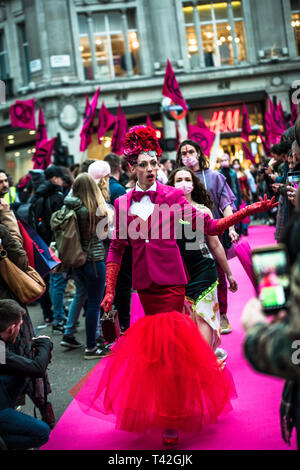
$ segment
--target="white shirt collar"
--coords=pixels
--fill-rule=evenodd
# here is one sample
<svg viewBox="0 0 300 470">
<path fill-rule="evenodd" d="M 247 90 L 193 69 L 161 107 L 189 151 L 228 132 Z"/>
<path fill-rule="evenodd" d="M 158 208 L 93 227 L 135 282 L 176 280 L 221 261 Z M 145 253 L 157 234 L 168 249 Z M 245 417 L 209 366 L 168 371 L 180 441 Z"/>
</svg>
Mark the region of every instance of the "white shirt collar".
<svg viewBox="0 0 300 470">
<path fill-rule="evenodd" d="M 154 184 L 146 191 L 156 191 L 157 189 L 157 184 L 155 180 Z M 138 181 L 136 184 L 135 190 L 138 191 L 145 191 L 138 185 Z"/>
</svg>

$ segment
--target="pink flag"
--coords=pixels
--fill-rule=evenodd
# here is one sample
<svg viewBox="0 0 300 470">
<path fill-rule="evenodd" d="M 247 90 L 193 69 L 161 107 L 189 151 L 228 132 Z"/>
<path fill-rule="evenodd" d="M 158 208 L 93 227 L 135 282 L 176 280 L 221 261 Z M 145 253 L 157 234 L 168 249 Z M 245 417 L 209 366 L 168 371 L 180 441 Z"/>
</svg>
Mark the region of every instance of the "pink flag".
<svg viewBox="0 0 300 470">
<path fill-rule="evenodd" d="M 293 126 L 294 126 L 295 123 L 298 116 L 298 112 L 296 104 L 292 102 L 291 107 L 291 120 L 290 125 Z"/>
<path fill-rule="evenodd" d="M 53 138 L 49 140 L 42 140 L 40 143 L 38 148 L 34 154 L 32 158 L 33 162 L 34 162 L 33 169 L 45 169 L 51 164 L 52 160 L 51 158 L 54 144 L 55 140 L 55 138 Z"/>
<path fill-rule="evenodd" d="M 244 142 L 242 142 L 242 147 L 245 155 L 245 159 L 246 158 L 251 161 L 251 162 L 255 164 L 255 158 L 250 150 Z"/>
<path fill-rule="evenodd" d="M 125 114 L 122 110 L 120 105 L 119 103 L 118 113 L 116 122 L 112 138 L 111 147 L 111 151 L 116 154 L 121 155 L 123 154 L 124 144 L 124 142 L 128 127 L 126 118 Z"/>
<path fill-rule="evenodd" d="M 281 101 L 280 100 L 275 110 L 275 121 L 283 133 L 286 129 L 287 128 L 283 110 Z"/>
<path fill-rule="evenodd" d="M 46 127 L 43 112 L 41 108 L 39 110 L 38 124 L 36 136 L 36 151 L 39 146 L 39 145 L 42 140 L 46 140 L 48 139 Z"/>
<path fill-rule="evenodd" d="M 147 115 L 146 122 L 146 126 L 153 128 L 154 128 L 154 126 L 148 113 Z"/>
<path fill-rule="evenodd" d="M 208 127 L 205 122 L 203 118 L 200 114 L 198 114 L 197 119 L 197 126 L 204 129 L 208 129 Z"/>
<path fill-rule="evenodd" d="M 92 141 L 93 129 L 93 122 L 95 117 L 100 87 L 98 87 L 90 104 L 87 96 L 86 99 L 86 106 L 84 122 L 82 128 L 80 132 L 80 151 L 85 151 L 88 147 Z"/>
<path fill-rule="evenodd" d="M 208 129 L 204 129 L 197 126 L 188 124 L 188 139 L 194 140 L 195 141 L 200 145 L 202 149 L 204 154 L 208 157 L 215 137 L 215 133 L 212 132 Z"/>
<path fill-rule="evenodd" d="M 99 117 L 97 134 L 98 136 L 98 142 L 101 146 L 101 139 L 105 134 L 110 127 L 114 124 L 116 120 L 116 116 L 109 112 L 104 103 L 103 101 L 99 112 Z"/>
<path fill-rule="evenodd" d="M 264 150 L 265 155 L 269 155 L 270 153 L 270 146 L 267 140 L 265 140 L 259 130 L 258 133 L 258 134 L 262 142 L 262 143 Z"/>
<path fill-rule="evenodd" d="M 171 61 L 167 60 L 167 64 L 162 92 L 163 95 L 170 98 L 172 101 L 180 106 L 185 110 L 188 111 L 188 108 L 186 103 L 181 92 L 176 78 L 170 62 Z"/>
<path fill-rule="evenodd" d="M 242 120 L 241 137 L 248 142 L 249 142 L 249 135 L 251 134 L 252 130 L 250 124 L 248 115 L 247 108 L 245 104 L 243 104 L 242 116 Z"/>
<path fill-rule="evenodd" d="M 35 99 L 30 99 L 21 101 L 20 100 L 16 100 L 15 104 L 10 107 L 10 116 L 11 126 L 13 127 L 28 128 L 26 129 L 36 130 L 35 117 Z"/>
<path fill-rule="evenodd" d="M 271 114 L 266 109 L 265 114 L 265 134 L 268 142 L 271 144 L 279 143 L 283 132 L 276 123 Z"/>
<path fill-rule="evenodd" d="M 275 117 L 275 108 L 272 100 L 270 96 L 269 95 L 267 102 L 268 108 L 272 118 L 274 119 Z"/>
</svg>

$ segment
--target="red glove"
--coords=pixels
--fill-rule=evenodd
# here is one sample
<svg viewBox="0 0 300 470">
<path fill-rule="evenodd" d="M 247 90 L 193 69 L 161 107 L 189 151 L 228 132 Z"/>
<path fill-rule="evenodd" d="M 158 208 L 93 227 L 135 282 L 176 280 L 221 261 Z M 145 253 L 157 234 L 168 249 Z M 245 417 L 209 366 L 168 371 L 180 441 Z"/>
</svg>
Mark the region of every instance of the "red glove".
<svg viewBox="0 0 300 470">
<path fill-rule="evenodd" d="M 269 201 L 267 197 L 266 193 L 263 200 L 260 196 L 260 201 L 252 204 L 240 210 L 229 216 L 224 218 L 218 219 L 216 226 L 219 234 L 223 234 L 225 230 L 239 222 L 245 218 L 245 217 L 256 213 L 268 211 L 277 206 L 279 202 L 274 203 L 275 197 L 274 195 Z"/>
<path fill-rule="evenodd" d="M 115 288 L 117 281 L 118 275 L 120 268 L 120 264 L 112 262 L 110 262 L 106 264 L 106 288 L 105 295 L 101 304 L 101 306 L 104 310 L 105 312 L 109 312 L 112 308 L 112 306 L 115 294 Z"/>
</svg>

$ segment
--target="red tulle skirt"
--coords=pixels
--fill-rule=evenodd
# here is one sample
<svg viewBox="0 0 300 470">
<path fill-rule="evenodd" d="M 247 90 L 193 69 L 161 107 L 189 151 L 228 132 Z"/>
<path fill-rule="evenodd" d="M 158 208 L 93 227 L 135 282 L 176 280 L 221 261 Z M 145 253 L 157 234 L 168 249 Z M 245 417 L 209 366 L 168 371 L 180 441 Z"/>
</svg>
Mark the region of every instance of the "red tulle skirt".
<svg viewBox="0 0 300 470">
<path fill-rule="evenodd" d="M 133 432 L 144 432 L 150 428 L 170 428 L 188 432 L 200 431 L 204 425 L 216 422 L 220 415 L 231 409 L 230 399 L 237 397 L 231 374 L 226 368 L 222 370 L 214 353 L 192 320 L 187 315 L 175 311 L 167 313 L 161 313 L 140 318 L 128 329 L 115 345 L 111 353 L 100 361 L 70 392 L 75 397 L 84 412 L 100 417 L 102 413 L 114 415 L 117 429 Z"/>
</svg>

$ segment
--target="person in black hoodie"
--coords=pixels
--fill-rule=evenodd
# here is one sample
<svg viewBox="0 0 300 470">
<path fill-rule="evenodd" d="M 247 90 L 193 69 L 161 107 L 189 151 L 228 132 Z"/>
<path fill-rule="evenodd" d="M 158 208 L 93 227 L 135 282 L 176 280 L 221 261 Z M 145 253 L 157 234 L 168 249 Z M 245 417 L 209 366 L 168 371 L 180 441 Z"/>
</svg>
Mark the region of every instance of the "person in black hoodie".
<svg viewBox="0 0 300 470">
<path fill-rule="evenodd" d="M 44 171 L 45 179 L 38 187 L 32 199 L 30 208 L 29 223 L 47 244 L 49 246 L 53 239 L 53 233 L 50 226 L 50 220 L 53 213 L 61 208 L 63 204 L 65 195 L 64 188 L 68 180 L 68 176 L 64 168 L 55 165 L 51 165 Z M 45 277 L 46 291 L 40 299 L 40 302 L 43 312 L 45 324 L 51 324 L 53 320 L 53 330 L 59 333 L 63 333 L 63 323 L 65 315 L 63 304 L 63 297 L 67 281 L 63 273 L 51 273 Z"/>
<path fill-rule="evenodd" d="M 9 346 L 14 344 L 18 335 L 22 322 L 22 318 L 26 311 L 14 300 L 8 299 L 4 299 L 0 301 L 0 434 L 2 449 L 20 449 L 38 448 L 47 442 L 49 438 L 50 430 L 49 426 L 44 422 L 38 419 L 18 411 L 15 408 L 19 397 L 23 392 L 29 378 L 45 377 L 46 370 L 51 358 L 51 353 L 53 345 L 49 337 L 45 336 L 41 336 L 33 339 L 33 345 L 35 352 L 34 358 L 30 359 L 16 354 L 10 350 Z"/>
</svg>

